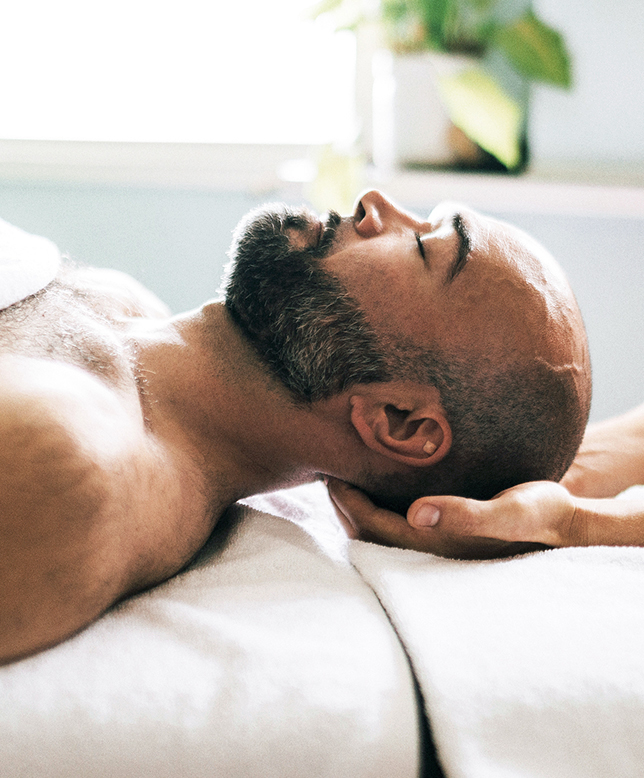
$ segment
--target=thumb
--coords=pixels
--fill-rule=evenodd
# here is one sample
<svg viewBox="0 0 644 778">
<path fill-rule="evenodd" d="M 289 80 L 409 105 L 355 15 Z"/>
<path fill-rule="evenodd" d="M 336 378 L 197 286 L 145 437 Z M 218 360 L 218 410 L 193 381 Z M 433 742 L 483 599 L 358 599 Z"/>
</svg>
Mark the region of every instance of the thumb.
<svg viewBox="0 0 644 778">
<path fill-rule="evenodd" d="M 559 484 L 545 481 L 522 484 L 506 490 L 490 500 L 484 501 L 455 497 L 424 497 L 414 502 L 408 510 L 407 519 L 409 524 L 417 528 L 431 529 L 435 532 L 455 536 L 476 536 L 502 539 L 506 541 L 532 542 L 558 546 L 565 545 L 563 541 L 574 518 L 574 504 L 568 491 Z"/>
<path fill-rule="evenodd" d="M 407 520 L 410 525 L 419 529 L 434 528 L 462 535 L 477 534 L 482 528 L 484 503 L 474 500 L 456 497 L 425 497 L 417 500 L 409 507 L 407 514 Z"/>
<path fill-rule="evenodd" d="M 521 505 L 506 493 L 488 501 L 479 501 L 465 498 L 444 496 L 420 498 L 411 505 L 407 514 L 408 525 L 416 530 L 424 539 L 424 549 L 440 555 L 462 559 L 483 559 L 508 556 L 540 549 L 546 547 L 533 533 L 531 527 L 526 528 L 521 520 Z"/>
</svg>

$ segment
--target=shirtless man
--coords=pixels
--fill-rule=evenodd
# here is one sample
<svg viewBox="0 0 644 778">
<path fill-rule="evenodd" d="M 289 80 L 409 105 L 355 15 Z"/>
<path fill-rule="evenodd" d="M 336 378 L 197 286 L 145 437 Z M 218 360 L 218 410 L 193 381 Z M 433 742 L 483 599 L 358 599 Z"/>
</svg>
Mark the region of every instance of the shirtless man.
<svg viewBox="0 0 644 778">
<path fill-rule="evenodd" d="M 560 478 L 571 462 L 584 430 L 591 396 L 586 338 L 574 298 L 559 268 L 545 251 L 523 233 L 468 210 L 440 205 L 426 220 L 405 213 L 375 190 L 360 197 L 353 215 L 342 219 L 332 212 L 322 220 L 307 211 L 272 208 L 250 214 L 238 228 L 230 254 L 234 261 L 226 283 L 226 302 L 208 302 L 197 310 L 172 318 L 150 294 L 110 272 L 67 269 L 50 285 L 0 314 L 0 661 L 10 661 L 66 639 L 122 598 L 156 584 L 180 570 L 201 547 L 226 507 L 248 495 L 331 476 L 359 486 L 384 506 L 403 511 L 423 493 L 449 493 L 481 498 L 530 478 Z"/>
</svg>

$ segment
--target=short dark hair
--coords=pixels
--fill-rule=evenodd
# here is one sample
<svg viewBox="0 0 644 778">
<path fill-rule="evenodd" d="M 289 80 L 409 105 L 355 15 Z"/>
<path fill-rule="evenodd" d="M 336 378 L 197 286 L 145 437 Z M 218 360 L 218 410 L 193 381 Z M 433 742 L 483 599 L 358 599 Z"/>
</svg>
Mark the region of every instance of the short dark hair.
<svg viewBox="0 0 644 778">
<path fill-rule="evenodd" d="M 590 406 L 590 372 L 583 374 L 581 390 L 572 371 L 554 367 L 542 359 L 532 357 L 506 364 L 496 364 L 484 355 L 416 350 L 405 344 L 389 348 L 391 371 L 396 375 L 436 386 L 453 435 L 452 446 L 445 458 L 430 469 L 415 469 L 407 474 L 372 479 L 365 489 L 378 504 L 403 512 L 420 496 L 435 494 L 449 494 L 478 499 L 487 499 L 516 484 L 536 480 L 560 480 L 572 462 L 581 442 L 587 422 Z"/>
</svg>

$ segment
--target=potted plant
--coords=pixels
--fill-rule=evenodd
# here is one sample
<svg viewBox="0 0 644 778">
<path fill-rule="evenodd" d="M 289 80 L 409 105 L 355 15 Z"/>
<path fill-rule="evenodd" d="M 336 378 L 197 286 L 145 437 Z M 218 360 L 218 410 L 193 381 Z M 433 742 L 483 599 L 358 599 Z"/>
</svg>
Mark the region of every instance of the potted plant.
<svg viewBox="0 0 644 778">
<path fill-rule="evenodd" d="M 396 157 L 404 164 L 444 164 L 519 170 L 526 162 L 527 89 L 530 82 L 540 82 L 564 88 L 571 86 L 570 57 L 562 35 L 539 18 L 524 0 L 385 0 L 369 4 L 362 0 L 323 0 L 315 14 L 331 12 L 337 16 L 337 27 L 354 28 L 376 22 L 390 58 L 375 68 L 377 79 L 395 79 L 397 89 L 374 87 L 374 121 L 383 122 L 382 94 L 391 102 L 391 126 L 385 134 L 397 136 L 392 142 L 398 142 L 417 128 L 428 135 L 430 126 L 422 121 L 423 110 L 432 126 L 440 123 L 439 110 L 441 106 L 447 127 L 442 127 L 444 152 L 432 151 L 431 139 L 425 139 L 430 150 L 425 160 L 420 151 L 399 152 Z M 406 71 L 411 82 L 411 91 L 402 84 Z M 423 78 L 430 80 L 425 86 L 420 83 Z M 436 96 L 430 94 L 434 87 Z"/>
</svg>

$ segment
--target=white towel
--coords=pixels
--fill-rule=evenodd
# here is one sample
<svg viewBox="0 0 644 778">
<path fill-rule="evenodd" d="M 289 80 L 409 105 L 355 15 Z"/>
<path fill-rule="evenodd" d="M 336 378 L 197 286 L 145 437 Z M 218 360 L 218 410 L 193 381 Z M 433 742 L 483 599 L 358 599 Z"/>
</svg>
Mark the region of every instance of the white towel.
<svg viewBox="0 0 644 778">
<path fill-rule="evenodd" d="M 462 562 L 354 541 L 349 550 L 351 561 L 378 595 L 408 653 L 422 691 L 440 761 L 449 778 L 604 778 L 608 776 L 635 778 L 644 775 L 644 549 L 599 547 L 549 550 L 507 560 Z"/>
<path fill-rule="evenodd" d="M 295 524 L 247 508 L 232 508 L 241 523 L 224 543 L 217 532 L 188 571 L 110 610 L 103 618 L 61 645 L 0 669 L 0 778 L 70 778 L 81 775 L 96 778 L 302 778 L 411 778 L 418 775 L 418 714 L 413 682 L 405 655 L 376 598 L 351 566 L 336 563 Z"/>
<path fill-rule="evenodd" d="M 53 280 L 60 266 L 61 256 L 59 249 L 48 239 L 30 234 L 0 219 L 0 310 L 8 307 L 39 291 Z"/>
</svg>

